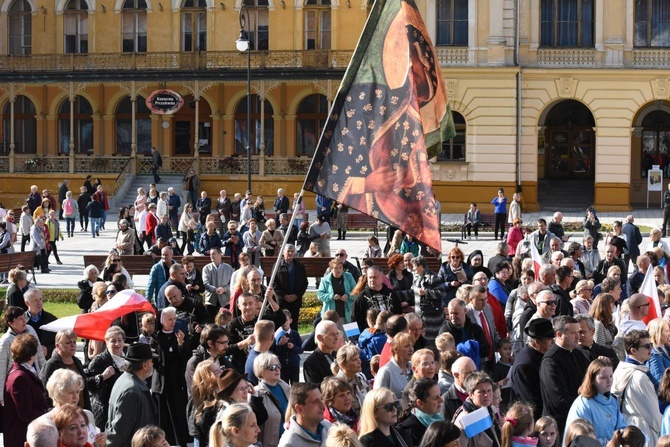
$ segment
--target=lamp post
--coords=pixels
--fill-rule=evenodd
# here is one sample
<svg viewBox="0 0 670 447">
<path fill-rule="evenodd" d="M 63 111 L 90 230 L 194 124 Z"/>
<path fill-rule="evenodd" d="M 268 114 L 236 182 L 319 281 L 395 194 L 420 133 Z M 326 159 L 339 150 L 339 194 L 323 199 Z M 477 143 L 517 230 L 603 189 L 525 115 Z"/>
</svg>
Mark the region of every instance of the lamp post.
<svg viewBox="0 0 670 447">
<path fill-rule="evenodd" d="M 248 23 L 249 11 L 247 6 L 243 3 L 242 3 L 239 14 L 240 34 L 236 42 L 237 49 L 242 53 L 247 53 L 247 143 L 246 147 L 247 155 L 247 190 L 251 192 L 251 168 L 252 164 L 251 159 L 251 119 L 250 115 L 251 111 L 251 82 L 250 78 L 251 70 L 251 52 L 248 27 Z"/>
</svg>

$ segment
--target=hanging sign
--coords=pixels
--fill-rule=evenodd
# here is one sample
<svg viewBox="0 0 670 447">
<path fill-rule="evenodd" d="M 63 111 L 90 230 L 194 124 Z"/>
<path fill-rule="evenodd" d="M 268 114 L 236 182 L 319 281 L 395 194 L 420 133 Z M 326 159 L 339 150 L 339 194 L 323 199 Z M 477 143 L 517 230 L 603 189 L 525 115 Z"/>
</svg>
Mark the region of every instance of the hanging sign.
<svg viewBox="0 0 670 447">
<path fill-rule="evenodd" d="M 184 99 L 178 92 L 167 89 L 161 89 L 153 92 L 147 97 L 146 102 L 147 108 L 156 114 L 163 115 L 168 115 L 176 113 L 184 104 Z"/>
</svg>

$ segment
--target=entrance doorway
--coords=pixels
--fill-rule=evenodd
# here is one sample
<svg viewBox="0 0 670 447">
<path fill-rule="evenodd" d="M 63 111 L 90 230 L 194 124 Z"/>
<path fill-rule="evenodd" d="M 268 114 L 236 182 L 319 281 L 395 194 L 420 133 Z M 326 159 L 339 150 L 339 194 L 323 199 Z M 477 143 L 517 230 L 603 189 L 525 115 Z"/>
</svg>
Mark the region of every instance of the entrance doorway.
<svg viewBox="0 0 670 447">
<path fill-rule="evenodd" d="M 184 98 L 186 104 L 175 114 L 174 127 L 174 144 L 173 155 L 178 156 L 190 156 L 194 155 L 195 134 L 196 127 L 195 116 L 195 101 L 192 95 Z M 199 102 L 198 142 L 200 154 L 211 154 L 212 142 L 212 132 L 211 109 L 207 101 L 201 98 Z"/>
</svg>

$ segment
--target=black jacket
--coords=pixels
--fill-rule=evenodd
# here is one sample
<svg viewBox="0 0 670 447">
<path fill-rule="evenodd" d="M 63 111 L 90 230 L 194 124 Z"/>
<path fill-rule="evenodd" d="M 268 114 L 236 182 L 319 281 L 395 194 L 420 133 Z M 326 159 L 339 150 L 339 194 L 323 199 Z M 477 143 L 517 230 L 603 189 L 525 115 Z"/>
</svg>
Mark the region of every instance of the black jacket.
<svg viewBox="0 0 670 447">
<path fill-rule="evenodd" d="M 105 427 L 107 422 L 108 414 L 109 400 L 113 386 L 118 378 L 122 375 L 122 371 L 116 367 L 109 351 L 105 351 L 93 358 L 88 366 L 86 377 L 86 383 L 90 391 L 91 397 L 92 409 L 97 427 Z M 102 374 L 108 366 L 112 366 L 114 370 L 114 375 L 106 380 L 103 379 Z"/>
<path fill-rule="evenodd" d="M 573 402 L 578 397 L 578 391 L 590 362 L 583 352 L 576 349 L 569 351 L 555 344 L 545 353 L 540 369 L 540 387 L 543 404 L 543 416 L 551 415 L 557 420 L 560 433 L 564 432 L 568 413 Z"/>
<path fill-rule="evenodd" d="M 446 421 L 451 421 L 454 415 L 458 409 L 462 406 L 463 402 L 459 396 L 457 392 L 456 385 L 452 384 L 448 389 L 442 396 L 443 401 L 441 409 L 441 413 L 444 417 Z"/>
<path fill-rule="evenodd" d="M 540 389 L 540 367 L 544 354 L 536 350 L 529 346 L 525 346 L 519 353 L 515 359 L 510 376 L 511 380 L 511 386 L 513 394 L 512 401 L 517 400 L 533 404 L 534 417 L 535 421 L 541 417 L 543 405 Z"/>
<path fill-rule="evenodd" d="M 578 349 L 585 354 L 589 361 L 590 362 L 602 356 L 609 358 L 611 360 L 613 367 L 615 371 L 620 361 L 617 356 L 615 351 L 610 347 L 599 344 L 594 342 L 590 348 L 588 348 L 581 346 Z"/>
<path fill-rule="evenodd" d="M 291 225 L 287 224 L 286 226 L 280 226 L 279 228 L 286 237 L 287 230 L 289 233 L 289 235 L 286 243 L 295 245 L 296 243 L 297 238 L 298 234 L 298 229 L 295 225 Z M 288 228 L 290 225 L 290 229 Z"/>
<path fill-rule="evenodd" d="M 6 297 L 7 307 L 12 306 L 20 307 L 25 311 L 29 310 L 28 309 L 24 299 L 24 292 L 20 289 L 14 284 L 12 283 L 8 288 L 6 293 Z"/>
<path fill-rule="evenodd" d="M 303 372 L 306 383 L 307 382 L 319 385 L 323 380 L 325 378 L 333 375 L 330 367 L 331 362 L 335 360 L 335 357 L 331 355 L 329 360 L 327 355 L 318 348 L 305 360 L 303 367 Z"/>
<path fill-rule="evenodd" d="M 459 344 L 468 340 L 476 340 L 479 344 L 479 351 L 482 358 L 486 357 L 490 349 L 490 346 L 482 329 L 478 324 L 472 323 L 470 319 L 466 317 L 465 325 L 461 328 L 459 328 L 450 321 L 447 321 L 440 329 L 438 335 L 448 331 L 454 338 L 456 347 Z"/>
<path fill-rule="evenodd" d="M 294 259 L 292 263 L 295 270 L 295 276 L 294 287 L 291 287 L 289 268 L 284 259 L 282 259 L 279 265 L 273 286 L 274 291 L 280 305 L 302 306 L 302 298 L 308 286 L 308 280 L 305 268 L 301 263 Z M 284 295 L 296 294 L 298 298 L 293 303 L 284 302 Z"/>
<path fill-rule="evenodd" d="M 282 196 L 282 197 L 277 196 L 274 200 L 273 208 L 277 214 L 276 218 L 280 217 L 277 215 L 283 213 L 288 213 L 289 204 L 289 200 L 286 196 Z"/>
<path fill-rule="evenodd" d="M 35 322 L 29 319 L 28 318 L 27 324 L 35 330 L 38 336 L 40 342 L 47 350 L 46 358 L 51 358 L 55 348 L 55 343 L 56 333 L 49 331 L 43 331 L 41 327 L 57 320 L 56 316 L 44 310 L 43 310 L 39 319 Z M 84 373 L 81 377 L 85 378 Z M 44 382 L 44 383 L 46 387 L 46 382 Z"/>
<path fill-rule="evenodd" d="M 557 301 L 557 305 L 554 316 L 556 317 L 561 316 L 574 316 L 574 311 L 573 307 L 571 303 L 571 299 L 567 291 L 562 289 L 559 285 L 555 284 L 551 284 L 550 288 L 553 294 Z"/>
<path fill-rule="evenodd" d="M 406 439 L 410 442 L 409 446 L 419 446 L 424 435 L 426 431 L 427 427 L 422 424 L 414 414 L 410 414 L 406 419 L 397 425 L 398 429 L 405 434 Z"/>
<path fill-rule="evenodd" d="M 400 299 L 395 292 L 382 284 L 382 290 L 375 292 L 367 287 L 358 294 L 355 299 L 353 309 L 353 314 L 361 332 L 368 328 L 367 321 L 367 311 L 374 306 L 380 310 L 388 310 L 395 314 L 402 314 L 402 308 Z"/>
<path fill-rule="evenodd" d="M 394 442 L 392 442 L 378 429 L 370 433 L 368 433 L 359 438 L 363 447 L 412 447 L 413 445 L 408 437 L 399 428 L 392 426 L 391 428 L 391 432 Z"/>
<path fill-rule="evenodd" d="M 65 363 L 62 360 L 55 350 L 45 365 L 40 374 L 41 382 L 46 385 L 52 374 L 58 369 L 69 369 Z M 87 385 L 85 381 L 83 390 L 84 408 L 90 410 L 91 410 L 91 402 Z M 81 362 L 77 357 L 73 357 L 74 364 L 79 375 L 85 380 L 87 377 L 83 366 Z M 47 397 L 47 401 L 52 405 L 51 399 Z"/>
</svg>

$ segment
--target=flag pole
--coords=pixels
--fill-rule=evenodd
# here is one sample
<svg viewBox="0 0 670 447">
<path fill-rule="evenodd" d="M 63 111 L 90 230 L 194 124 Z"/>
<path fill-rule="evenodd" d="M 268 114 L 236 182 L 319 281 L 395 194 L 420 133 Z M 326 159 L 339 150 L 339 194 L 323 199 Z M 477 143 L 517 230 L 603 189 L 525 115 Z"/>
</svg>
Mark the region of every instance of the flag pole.
<svg viewBox="0 0 670 447">
<path fill-rule="evenodd" d="M 277 259 L 273 267 L 269 282 L 268 287 L 272 287 L 278 270 L 279 264 L 282 258 L 285 246 L 287 245 L 289 236 L 296 217 L 296 209 L 302 202 L 305 191 L 303 187 L 300 192 L 297 200 L 293 208 L 293 212 L 289 224 L 288 230 L 284 236 L 280 250 L 277 255 Z M 265 312 L 267 304 L 267 298 L 264 296 L 258 319 L 261 319 Z M 279 305 L 278 298 L 275 293 L 276 303 Z M 275 217 L 278 222 L 279 217 L 277 214 Z"/>
</svg>

